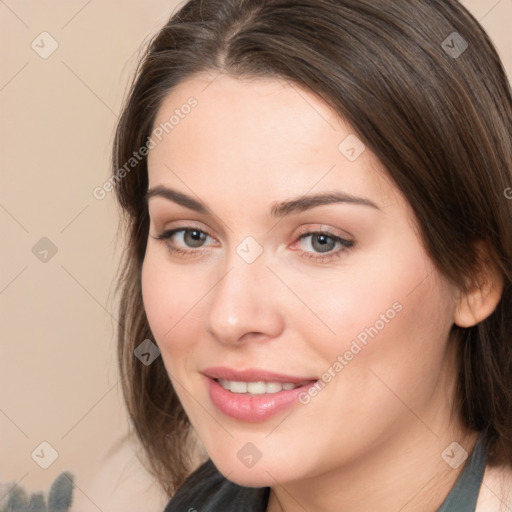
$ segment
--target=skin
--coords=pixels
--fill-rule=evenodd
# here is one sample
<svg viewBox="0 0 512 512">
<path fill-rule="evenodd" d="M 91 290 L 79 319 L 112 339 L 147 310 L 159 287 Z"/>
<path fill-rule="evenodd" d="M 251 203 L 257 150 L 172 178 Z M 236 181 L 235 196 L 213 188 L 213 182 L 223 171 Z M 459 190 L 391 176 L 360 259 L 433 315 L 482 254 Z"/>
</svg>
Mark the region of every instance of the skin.
<svg viewBox="0 0 512 512">
<path fill-rule="evenodd" d="M 457 363 L 447 337 L 452 324 L 472 325 L 491 313 L 500 297 L 499 286 L 470 290 L 464 295 L 434 267 L 420 240 L 411 208 L 368 147 L 355 161 L 349 161 L 337 147 L 354 130 L 314 94 L 276 79 L 238 79 L 224 75 L 198 75 L 177 86 L 165 99 L 154 125 L 164 122 L 193 95 L 198 105 L 148 153 L 149 189 L 162 184 L 205 202 L 212 215 L 199 213 L 161 197 L 149 198 L 150 230 L 142 272 L 143 297 L 148 320 L 172 382 L 196 432 L 219 471 L 238 485 L 272 487 L 268 511 L 364 512 L 369 510 L 430 512 L 440 505 L 461 471 L 450 467 L 439 455 L 455 440 L 470 453 L 478 437 L 451 417 Z M 307 405 L 298 404 L 266 421 L 250 423 L 226 417 L 211 403 L 200 371 L 210 366 L 263 369 L 291 375 L 321 377 L 351 345 L 352 339 L 398 302 L 402 308 Z M 347 203 L 326 205 L 278 219 L 270 217 L 271 207 L 279 201 L 325 191 L 339 191 L 372 200 L 379 208 Z M 323 262 L 314 258 L 324 255 L 312 236 L 299 240 L 301 233 L 324 230 L 353 241 L 353 247 L 343 251 L 330 238 L 329 252 L 340 255 Z M 169 241 L 154 239 L 166 229 L 191 226 L 210 234 L 200 247 L 180 232 Z M 237 245 L 251 235 L 264 251 L 253 263 L 248 264 L 236 252 Z M 237 457 L 237 452 L 249 441 L 262 453 L 261 459 L 249 469 Z M 171 252 L 171 247 L 197 252 L 186 255 Z"/>
</svg>

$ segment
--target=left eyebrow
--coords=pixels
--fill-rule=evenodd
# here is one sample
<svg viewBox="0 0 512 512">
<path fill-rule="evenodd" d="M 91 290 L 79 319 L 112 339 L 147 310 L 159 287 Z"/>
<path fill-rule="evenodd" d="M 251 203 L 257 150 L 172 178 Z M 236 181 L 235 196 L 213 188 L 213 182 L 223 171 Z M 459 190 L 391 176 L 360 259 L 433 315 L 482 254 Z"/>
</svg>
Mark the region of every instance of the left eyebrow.
<svg viewBox="0 0 512 512">
<path fill-rule="evenodd" d="M 316 195 L 302 196 L 283 202 L 273 204 L 271 211 L 272 217 L 283 217 L 291 214 L 305 211 L 319 206 L 340 203 L 345 203 L 370 207 L 381 210 L 374 202 L 369 199 L 355 196 L 340 192 L 325 192 Z"/>
</svg>

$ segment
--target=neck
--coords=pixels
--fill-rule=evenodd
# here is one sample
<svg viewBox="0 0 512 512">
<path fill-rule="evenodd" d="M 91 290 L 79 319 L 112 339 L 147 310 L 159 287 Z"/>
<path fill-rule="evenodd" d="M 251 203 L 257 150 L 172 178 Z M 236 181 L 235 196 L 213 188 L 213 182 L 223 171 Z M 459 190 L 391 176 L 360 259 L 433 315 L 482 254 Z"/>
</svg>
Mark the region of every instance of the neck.
<svg viewBox="0 0 512 512">
<path fill-rule="evenodd" d="M 403 438 L 392 443 L 388 442 L 386 449 L 372 455 L 372 460 L 362 460 L 355 466 L 351 464 L 350 468 L 342 469 L 310 479 L 272 487 L 267 512 L 302 512 L 306 511 L 325 512 L 366 512 L 370 510 L 379 510 L 379 512 L 431 512 L 438 509 L 453 486 L 463 468 L 464 464 L 455 469 L 451 468 L 439 455 L 456 439 L 470 454 L 476 442 L 479 433 L 474 432 L 469 434 L 461 442 L 461 436 L 437 438 L 430 433 L 424 434 L 420 442 Z"/>
<path fill-rule="evenodd" d="M 452 398 L 455 392 L 455 381 L 441 378 L 439 385 L 428 404 L 420 411 L 407 410 L 407 421 L 402 422 L 401 428 L 389 429 L 390 433 L 382 436 L 361 456 L 345 465 L 300 481 L 281 482 L 271 489 L 267 512 L 366 512 L 371 509 L 386 512 L 431 512 L 438 509 L 450 491 L 464 467 L 463 463 L 454 470 L 440 455 L 455 441 L 470 454 L 478 438 L 478 432 L 465 428 L 460 420 L 454 420 L 451 415 Z"/>
</svg>

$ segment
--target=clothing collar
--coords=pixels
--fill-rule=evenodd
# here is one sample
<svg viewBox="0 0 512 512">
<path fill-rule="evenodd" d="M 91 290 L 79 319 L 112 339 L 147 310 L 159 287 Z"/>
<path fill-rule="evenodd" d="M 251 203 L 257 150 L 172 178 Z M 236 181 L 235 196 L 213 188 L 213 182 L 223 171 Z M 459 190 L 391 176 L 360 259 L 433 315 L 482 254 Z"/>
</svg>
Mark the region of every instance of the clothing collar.
<svg viewBox="0 0 512 512">
<path fill-rule="evenodd" d="M 473 450 L 452 489 L 436 512 L 475 512 L 478 497 L 486 465 L 487 453 L 487 448 L 484 433 L 481 433 L 478 438 Z"/>
</svg>

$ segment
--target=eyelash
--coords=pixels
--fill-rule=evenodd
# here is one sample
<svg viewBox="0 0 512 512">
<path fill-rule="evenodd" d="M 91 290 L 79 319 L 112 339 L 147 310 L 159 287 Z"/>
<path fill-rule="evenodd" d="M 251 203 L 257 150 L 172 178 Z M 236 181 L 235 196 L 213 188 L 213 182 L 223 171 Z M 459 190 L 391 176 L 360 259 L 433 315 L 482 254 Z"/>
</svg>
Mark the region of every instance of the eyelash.
<svg viewBox="0 0 512 512">
<path fill-rule="evenodd" d="M 323 254 L 321 253 L 313 253 L 306 251 L 300 251 L 301 257 L 310 260 L 325 262 L 341 257 L 343 253 L 347 252 L 354 246 L 354 242 L 340 237 L 328 231 L 319 231 L 307 231 L 301 234 L 297 240 L 301 240 L 310 236 L 321 235 L 325 236 L 333 240 L 341 246 L 337 251 Z M 176 234 L 180 232 L 185 232 L 195 231 L 213 238 L 208 232 L 199 229 L 192 226 L 187 227 L 182 227 L 165 231 L 152 238 L 157 240 L 167 242 Z M 192 253 L 200 256 L 204 251 L 202 247 L 195 249 L 184 249 L 174 247 L 167 243 L 168 248 L 172 254 L 183 256 L 188 256 Z"/>
</svg>

